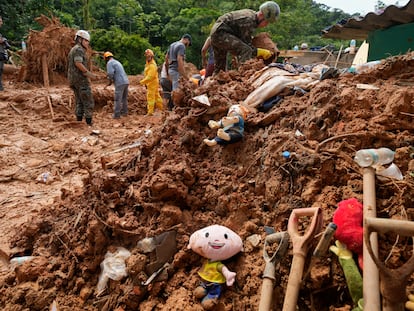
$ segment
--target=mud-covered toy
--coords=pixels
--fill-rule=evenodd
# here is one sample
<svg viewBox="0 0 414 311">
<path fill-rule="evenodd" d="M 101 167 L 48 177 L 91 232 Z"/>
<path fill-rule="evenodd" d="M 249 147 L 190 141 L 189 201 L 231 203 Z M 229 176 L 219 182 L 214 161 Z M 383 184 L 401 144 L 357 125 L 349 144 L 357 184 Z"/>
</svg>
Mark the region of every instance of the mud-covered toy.
<svg viewBox="0 0 414 311">
<path fill-rule="evenodd" d="M 201 299 L 201 304 L 205 310 L 210 310 L 216 305 L 221 294 L 223 285 L 232 286 L 235 281 L 236 273 L 229 270 L 221 261 L 230 258 L 243 250 L 243 242 L 239 235 L 227 227 L 219 225 L 211 225 L 195 232 L 190 236 L 188 248 L 193 250 L 196 253 L 207 259 L 201 268 L 198 273 L 202 280 L 199 286 L 194 290 L 194 294 L 197 299 Z"/>
<path fill-rule="evenodd" d="M 344 200 L 338 203 L 338 207 L 333 216 L 333 222 L 337 225 L 337 229 L 335 233 L 335 238 L 345 245 L 347 249 L 354 253 L 358 255 L 358 263 L 360 268 L 363 268 L 362 261 L 363 250 L 362 252 L 363 244 L 363 207 L 361 203 L 355 198 L 350 199 Z"/>
<path fill-rule="evenodd" d="M 242 140 L 244 135 L 244 123 L 247 117 L 248 112 L 247 108 L 241 105 L 233 105 L 229 108 L 227 116 L 218 121 L 211 120 L 207 123 L 211 129 L 217 129 L 217 136 L 213 139 L 204 139 L 204 143 L 209 146 L 221 145 L 225 145 L 238 142 Z"/>
</svg>

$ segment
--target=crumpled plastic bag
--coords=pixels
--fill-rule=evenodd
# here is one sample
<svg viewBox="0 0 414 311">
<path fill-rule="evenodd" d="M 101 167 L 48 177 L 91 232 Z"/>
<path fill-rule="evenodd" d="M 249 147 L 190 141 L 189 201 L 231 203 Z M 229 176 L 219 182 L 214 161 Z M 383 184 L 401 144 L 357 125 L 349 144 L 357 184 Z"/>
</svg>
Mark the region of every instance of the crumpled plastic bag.
<svg viewBox="0 0 414 311">
<path fill-rule="evenodd" d="M 98 281 L 97 288 L 96 292 L 98 296 L 104 291 L 107 285 L 109 279 L 117 281 L 121 280 L 123 277 L 127 276 L 126 266 L 125 261 L 131 254 L 128 250 L 122 247 L 118 247 L 115 253 L 107 252 L 104 259 L 100 265 L 101 269 L 101 273 Z"/>
</svg>

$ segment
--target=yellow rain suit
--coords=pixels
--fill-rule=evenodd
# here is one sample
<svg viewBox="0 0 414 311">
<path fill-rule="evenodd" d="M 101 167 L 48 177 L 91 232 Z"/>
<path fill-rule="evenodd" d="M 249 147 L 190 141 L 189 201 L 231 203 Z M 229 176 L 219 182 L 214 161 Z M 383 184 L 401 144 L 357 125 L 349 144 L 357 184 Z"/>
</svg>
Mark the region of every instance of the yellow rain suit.
<svg viewBox="0 0 414 311">
<path fill-rule="evenodd" d="M 159 109 L 163 110 L 162 98 L 159 91 L 159 81 L 157 67 L 155 60 L 151 59 L 152 60 L 146 62 L 144 73 L 144 77 L 139 84 L 146 85 L 147 89 L 147 114 L 151 116 L 154 112 L 154 106 Z"/>
</svg>

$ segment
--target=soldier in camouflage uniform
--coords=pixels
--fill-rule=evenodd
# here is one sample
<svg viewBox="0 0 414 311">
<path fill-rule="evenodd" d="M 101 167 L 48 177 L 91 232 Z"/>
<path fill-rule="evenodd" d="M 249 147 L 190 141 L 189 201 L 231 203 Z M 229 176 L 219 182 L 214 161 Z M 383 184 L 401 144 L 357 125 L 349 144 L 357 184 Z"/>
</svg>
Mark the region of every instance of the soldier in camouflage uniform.
<svg viewBox="0 0 414 311">
<path fill-rule="evenodd" d="M 95 75 L 90 72 L 88 68 L 88 60 L 86 54 L 86 52 L 89 46 L 90 36 L 88 32 L 84 30 L 79 30 L 75 36 L 76 45 L 70 50 L 68 58 L 68 78 L 70 86 L 74 92 L 76 105 L 75 112 L 78 121 L 82 121 L 84 115 L 87 124 L 92 126 L 92 117 L 94 105 L 94 101 L 90 85 L 90 79 L 96 79 Z"/>
<path fill-rule="evenodd" d="M 4 89 L 2 83 L 2 78 L 4 65 L 8 60 L 8 56 L 7 49 L 11 48 L 7 41 L 7 39 L 0 34 L 0 91 L 3 91 Z M 3 24 L 3 21 L 1 15 L 0 18 L 0 28 Z"/>
<path fill-rule="evenodd" d="M 240 63 L 242 63 L 254 57 L 260 57 L 264 59 L 269 59 L 273 54 L 268 50 L 259 48 L 255 48 L 252 44 L 252 38 L 253 34 L 257 28 L 265 27 L 270 23 L 275 22 L 279 15 L 280 11 L 278 4 L 272 1 L 267 1 L 261 5 L 258 12 L 248 9 L 239 10 L 227 13 L 218 18 L 212 28 L 210 33 L 211 39 L 211 44 L 214 50 L 215 64 L 214 74 L 216 74 L 221 70 L 225 71 L 227 58 L 227 53 L 231 53 L 233 56 L 237 56 Z"/>
</svg>

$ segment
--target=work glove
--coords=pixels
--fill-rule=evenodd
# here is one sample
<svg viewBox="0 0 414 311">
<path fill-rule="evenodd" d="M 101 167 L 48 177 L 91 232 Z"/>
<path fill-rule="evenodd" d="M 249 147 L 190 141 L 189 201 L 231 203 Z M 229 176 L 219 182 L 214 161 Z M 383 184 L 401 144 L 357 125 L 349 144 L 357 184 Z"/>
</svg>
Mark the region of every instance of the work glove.
<svg viewBox="0 0 414 311">
<path fill-rule="evenodd" d="M 334 245 L 330 246 L 330 250 L 337 255 L 342 268 L 344 272 L 345 277 L 351 297 L 355 305 L 358 305 L 359 300 L 363 297 L 363 284 L 362 277 L 354 260 L 353 261 L 352 252 L 346 248 L 346 245 L 337 240 Z"/>
<path fill-rule="evenodd" d="M 413 294 L 409 294 L 408 296 L 408 300 L 405 304 L 405 307 L 407 310 L 414 311 L 414 296 Z"/>
<path fill-rule="evenodd" d="M 217 129 L 221 126 L 220 125 L 217 121 L 211 120 L 208 122 L 208 126 L 212 129 Z"/>
<path fill-rule="evenodd" d="M 257 57 L 262 58 L 265 60 L 269 59 L 273 55 L 271 51 L 267 50 L 268 49 L 257 48 Z"/>
</svg>

